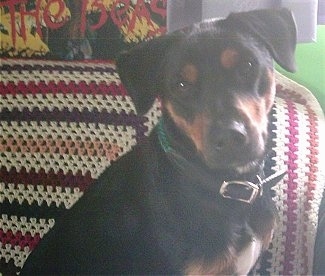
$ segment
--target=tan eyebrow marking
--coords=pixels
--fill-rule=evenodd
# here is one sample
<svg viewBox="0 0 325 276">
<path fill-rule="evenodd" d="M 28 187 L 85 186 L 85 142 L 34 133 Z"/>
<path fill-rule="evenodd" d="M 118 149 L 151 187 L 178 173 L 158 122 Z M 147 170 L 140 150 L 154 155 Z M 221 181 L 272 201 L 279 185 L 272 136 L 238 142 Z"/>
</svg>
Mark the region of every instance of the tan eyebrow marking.
<svg viewBox="0 0 325 276">
<path fill-rule="evenodd" d="M 230 48 L 226 48 L 221 54 L 220 57 L 220 61 L 222 66 L 227 69 L 231 69 L 235 67 L 238 63 L 239 59 L 239 53 L 235 50 Z"/>
<path fill-rule="evenodd" d="M 198 69 L 192 64 L 186 64 L 183 68 L 181 74 L 181 75 L 184 79 L 185 80 L 193 84 L 197 82 L 198 78 Z"/>
</svg>

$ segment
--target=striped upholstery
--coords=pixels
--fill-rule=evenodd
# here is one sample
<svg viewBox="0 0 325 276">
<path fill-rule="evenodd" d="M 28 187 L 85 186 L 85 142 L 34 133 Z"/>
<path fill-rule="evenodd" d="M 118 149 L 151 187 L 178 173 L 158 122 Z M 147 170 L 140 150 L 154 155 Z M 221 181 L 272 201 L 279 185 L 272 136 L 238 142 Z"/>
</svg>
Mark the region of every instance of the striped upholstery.
<svg viewBox="0 0 325 276">
<path fill-rule="evenodd" d="M 99 175 L 116 159 L 130 150 L 132 146 L 141 141 L 158 121 L 159 113 L 158 103 L 144 116 L 137 116 L 132 103 L 121 83 L 112 62 L 98 62 L 94 61 L 80 62 L 13 60 L 2 59 L 1 64 L 2 78 L 0 82 L 0 202 L 1 213 L 0 224 L 0 273 L 7 274 L 18 273 L 28 255 L 55 223 L 56 219 L 76 202 Z M 287 168 L 289 173 L 280 184 L 276 186 L 276 202 L 280 215 L 280 220 L 270 249 L 261 262 L 259 272 L 265 274 L 306 274 L 311 272 L 314 239 L 316 234 L 317 214 L 324 182 L 324 156 L 320 149 L 321 136 L 324 130 L 324 118 L 319 106 L 309 91 L 280 75 L 277 75 L 278 82 L 276 103 L 273 112 L 273 148 L 271 170 Z M 323 168 L 319 165 L 322 161 Z"/>
<path fill-rule="evenodd" d="M 274 110 L 274 128 L 273 133 L 274 137 L 273 158 L 274 163 L 273 168 L 277 170 L 285 168 L 288 172 L 287 176 L 275 187 L 276 195 L 276 203 L 280 217 L 269 252 L 264 256 L 261 274 L 280 275 L 303 275 L 312 274 L 313 256 L 314 245 L 317 228 L 319 206 L 321 201 L 325 182 L 325 153 L 320 142 L 324 139 L 325 129 L 323 112 L 312 94 L 305 88 L 277 73 L 277 95 Z"/>
</svg>

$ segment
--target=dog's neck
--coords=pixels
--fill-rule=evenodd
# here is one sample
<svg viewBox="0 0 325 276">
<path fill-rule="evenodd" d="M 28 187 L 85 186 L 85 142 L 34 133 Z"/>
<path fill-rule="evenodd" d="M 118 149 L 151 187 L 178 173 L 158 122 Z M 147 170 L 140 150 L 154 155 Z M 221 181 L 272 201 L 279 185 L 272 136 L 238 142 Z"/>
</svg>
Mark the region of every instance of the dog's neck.
<svg viewBox="0 0 325 276">
<path fill-rule="evenodd" d="M 267 185 L 271 187 L 278 183 L 282 178 L 286 174 L 282 172 L 274 174 L 265 179 L 264 168 L 264 159 L 248 172 L 244 174 L 239 174 L 235 169 L 221 170 L 211 170 L 202 162 L 195 152 L 193 146 L 183 134 L 179 133 L 178 129 L 164 116 L 157 125 L 157 134 L 159 142 L 163 150 L 169 159 L 180 173 L 190 179 L 195 180 L 199 183 L 205 183 L 205 186 L 211 188 L 211 190 L 219 189 L 222 196 L 226 197 L 227 189 L 233 189 L 235 197 L 238 195 L 237 200 L 252 203 L 254 202 L 257 196 L 262 194 L 263 190 L 263 185 Z M 248 195 L 248 200 L 246 201 L 240 190 L 245 191 L 245 189 L 249 190 L 252 189 L 252 193 Z M 178 143 L 176 137 L 181 137 L 182 143 Z M 255 192 L 254 198 L 250 198 L 250 195 L 253 196 Z"/>
</svg>

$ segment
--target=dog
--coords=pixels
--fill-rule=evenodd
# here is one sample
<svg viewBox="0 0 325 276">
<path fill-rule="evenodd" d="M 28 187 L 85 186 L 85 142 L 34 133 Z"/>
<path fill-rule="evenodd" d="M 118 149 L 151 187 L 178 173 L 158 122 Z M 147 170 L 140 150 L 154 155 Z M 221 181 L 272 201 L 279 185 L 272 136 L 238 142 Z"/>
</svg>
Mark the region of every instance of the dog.
<svg viewBox="0 0 325 276">
<path fill-rule="evenodd" d="M 31 254 L 21 272 L 26 275 L 47 274 L 248 274 L 253 268 L 264 250 L 269 246 L 276 223 L 276 210 L 272 197 L 272 186 L 280 180 L 283 174 L 279 172 L 266 178 L 263 171 L 269 140 L 268 129 L 270 112 L 275 98 L 274 60 L 285 69 L 293 72 L 295 68 L 294 54 L 296 43 L 296 30 L 292 13 L 285 9 L 261 10 L 229 14 L 228 18 L 207 20 L 141 44 L 122 54 L 117 61 L 117 68 L 122 81 L 134 102 L 138 114 L 145 114 L 158 96 L 161 103 L 162 119 L 146 140 L 109 167 L 90 189 L 54 227 Z"/>
</svg>

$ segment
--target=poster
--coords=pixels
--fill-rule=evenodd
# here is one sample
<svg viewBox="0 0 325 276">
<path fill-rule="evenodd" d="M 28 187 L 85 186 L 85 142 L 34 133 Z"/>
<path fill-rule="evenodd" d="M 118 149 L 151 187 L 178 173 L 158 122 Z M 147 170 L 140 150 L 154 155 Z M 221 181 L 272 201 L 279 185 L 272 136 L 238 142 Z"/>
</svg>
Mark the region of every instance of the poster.
<svg viewBox="0 0 325 276">
<path fill-rule="evenodd" d="M 167 0 L 0 0 L 0 57 L 21 57 L 28 58 L 32 57 L 58 59 L 114 59 L 119 51 L 132 46 L 141 41 L 148 40 L 166 32 L 166 12 Z"/>
</svg>

